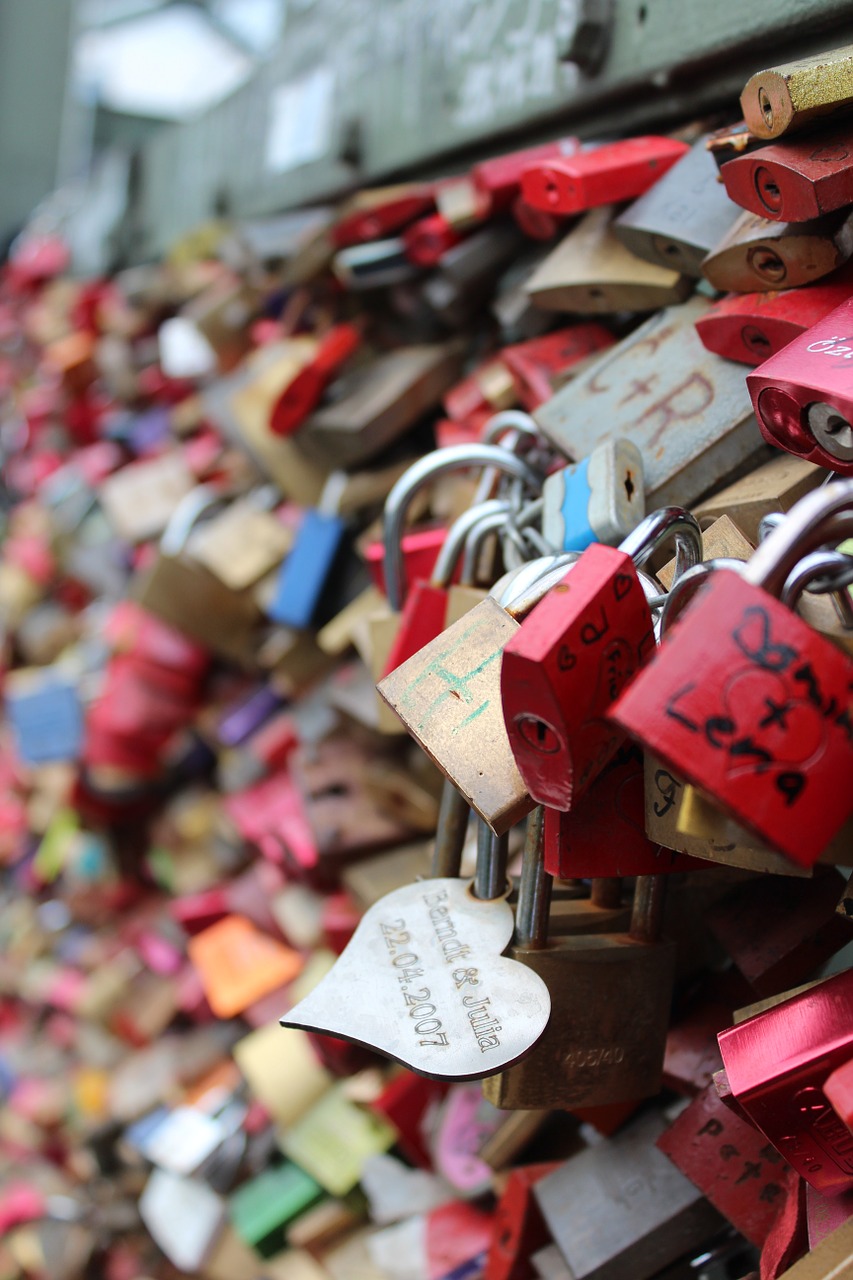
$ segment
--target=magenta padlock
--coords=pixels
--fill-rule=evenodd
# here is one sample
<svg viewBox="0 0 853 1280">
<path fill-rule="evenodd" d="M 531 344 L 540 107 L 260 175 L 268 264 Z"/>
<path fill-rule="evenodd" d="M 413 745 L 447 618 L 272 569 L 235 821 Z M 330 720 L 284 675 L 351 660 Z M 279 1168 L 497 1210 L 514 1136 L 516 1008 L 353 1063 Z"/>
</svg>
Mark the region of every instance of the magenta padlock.
<svg viewBox="0 0 853 1280">
<path fill-rule="evenodd" d="M 828 542 L 837 542 L 849 531 L 853 504 L 853 481 L 837 481 L 804 497 L 769 535 L 740 572 L 719 568 L 665 637 L 656 656 L 609 711 L 608 719 L 658 756 L 765 843 L 804 866 L 812 866 L 853 811 L 850 777 L 853 770 L 853 661 L 800 618 L 778 598 L 792 569 L 810 552 Z"/>
<path fill-rule="evenodd" d="M 681 508 L 667 507 L 648 515 L 618 548 L 594 544 L 586 549 L 566 575 L 531 612 L 502 651 L 501 688 L 504 718 L 515 761 L 531 797 L 540 804 L 566 812 L 571 810 L 624 740 L 624 735 L 607 722 L 605 713 L 655 652 L 655 633 L 647 595 L 658 595 L 655 584 L 638 576 L 638 570 L 661 545 L 675 538 L 680 570 L 701 560 L 701 533 L 695 518 Z"/>
<path fill-rule="evenodd" d="M 849 298 L 749 374 L 746 379 L 761 432 L 770 443 L 786 451 L 844 475 L 853 475 L 853 298 Z"/>
</svg>

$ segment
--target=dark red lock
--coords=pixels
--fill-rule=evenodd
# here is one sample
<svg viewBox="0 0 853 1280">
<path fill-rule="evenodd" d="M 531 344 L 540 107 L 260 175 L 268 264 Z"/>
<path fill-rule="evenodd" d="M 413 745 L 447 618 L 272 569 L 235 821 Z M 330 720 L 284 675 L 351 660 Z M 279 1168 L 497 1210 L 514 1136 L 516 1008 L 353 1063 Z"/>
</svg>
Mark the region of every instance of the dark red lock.
<svg viewBox="0 0 853 1280">
<path fill-rule="evenodd" d="M 529 237 L 539 241 L 546 242 L 554 239 L 568 224 L 568 219 L 534 207 L 529 204 L 519 195 L 513 203 L 511 212 L 516 223 L 522 232 Z"/>
<path fill-rule="evenodd" d="M 825 1082 L 824 1091 L 829 1101 L 839 1117 L 849 1130 L 853 1131 L 853 1056 L 851 1059 L 831 1073 Z"/>
<path fill-rule="evenodd" d="M 535 1184 L 559 1167 L 559 1161 L 515 1167 L 510 1171 L 496 1210 L 493 1235 L 482 1280 L 535 1280 L 536 1274 L 530 1256 L 548 1243 L 551 1237 L 533 1192 Z"/>
<path fill-rule="evenodd" d="M 853 294 L 853 268 L 845 266 L 831 276 L 811 285 L 789 290 L 747 293 L 731 293 L 720 299 L 696 321 L 696 330 L 704 346 L 715 354 L 750 365 L 760 365 L 814 325 Z"/>
<path fill-rule="evenodd" d="M 648 516 L 618 549 L 597 544 L 588 547 L 563 578 L 530 613 L 502 651 L 501 686 L 504 719 L 516 764 L 533 800 L 565 812 L 572 808 L 625 739 L 605 718 L 606 712 L 654 654 L 655 636 L 645 590 L 636 568 L 673 535 L 695 563 L 701 558 L 701 534 L 693 517 L 678 508 L 665 508 Z"/>
<path fill-rule="evenodd" d="M 342 217 L 331 230 L 330 235 L 336 250 L 391 236 L 415 219 L 429 212 L 434 206 L 434 192 L 432 187 L 425 184 L 421 186 L 406 185 L 396 188 L 388 188 L 381 200 L 373 200 L 365 207 L 357 207 Z"/>
<path fill-rule="evenodd" d="M 786 1199 L 791 1171 L 776 1148 L 754 1127 L 724 1104 L 711 1082 L 691 1103 L 655 1143 L 747 1240 L 759 1247 L 763 1245 Z"/>
<path fill-rule="evenodd" d="M 589 322 L 569 326 L 535 338 L 503 348 L 500 357 L 512 374 L 520 402 L 527 411 L 533 411 L 552 397 L 556 391 L 555 381 L 568 369 L 588 356 L 613 344 L 615 339 L 608 329 L 596 322 Z"/>
<path fill-rule="evenodd" d="M 811 866 L 853 811 L 853 792 L 847 783 L 853 764 L 853 725 L 850 713 L 853 661 L 773 597 L 795 564 L 831 532 L 832 518 L 853 504 L 853 482 L 844 480 L 807 495 L 762 544 L 741 572 L 720 568 L 668 634 L 653 661 L 609 711 L 609 720 L 664 760 L 764 842 L 805 866 Z"/>
<path fill-rule="evenodd" d="M 464 237 L 441 213 L 434 213 L 416 221 L 404 231 L 402 236 L 406 257 L 416 265 L 425 268 L 435 266 L 445 252 L 460 243 Z"/>
<path fill-rule="evenodd" d="M 491 158 L 475 165 L 470 173 L 476 189 L 486 198 L 491 212 L 504 211 L 512 205 L 519 192 L 523 173 L 533 164 L 574 155 L 580 150 L 580 140 L 575 137 L 567 137 L 557 141 Z"/>
<path fill-rule="evenodd" d="M 720 174 L 731 199 L 744 208 L 767 219 L 789 222 L 806 221 L 853 203 L 853 131 L 849 125 L 808 136 L 788 138 L 771 144 L 723 164 Z"/>
<path fill-rule="evenodd" d="M 281 393 L 273 406 L 270 417 L 270 430 L 278 436 L 288 436 L 300 427 L 319 404 L 327 387 L 361 344 L 361 332 L 355 325 L 341 324 L 333 327 L 321 340 L 314 358 L 299 371 Z"/>
<path fill-rule="evenodd" d="M 664 848 L 647 839 L 644 823 L 644 773 L 642 752 L 634 744 L 625 743 L 605 766 L 583 800 L 568 813 L 553 809 L 546 809 L 544 829 L 545 872 L 560 879 L 599 877 L 619 877 L 707 869 L 713 865 L 709 861 L 695 858 Z"/>
<path fill-rule="evenodd" d="M 572 215 L 600 205 L 618 202 L 639 196 L 650 187 L 689 150 L 687 144 L 666 137 L 642 136 L 608 144 L 561 159 L 543 161 L 529 167 L 522 175 L 521 194 L 527 205 L 553 214 Z"/>
<path fill-rule="evenodd" d="M 824 1092 L 826 1078 L 850 1059 L 853 1042 L 853 970 L 847 970 L 719 1034 L 719 1043 L 724 1063 L 726 1084 L 740 1107 L 805 1180 L 821 1192 L 838 1193 L 853 1187 L 853 1135 L 834 1110 Z"/>
<path fill-rule="evenodd" d="M 450 1087 L 450 1081 L 429 1079 L 401 1068 L 395 1072 L 378 1097 L 371 1101 L 370 1107 L 391 1123 L 397 1131 L 397 1144 L 411 1163 L 431 1171 L 433 1163 L 430 1147 L 430 1127 L 431 1119 Z"/>
<path fill-rule="evenodd" d="M 841 474 L 853 474 L 853 300 L 848 299 L 746 377 L 761 432 L 771 444 Z"/>
</svg>

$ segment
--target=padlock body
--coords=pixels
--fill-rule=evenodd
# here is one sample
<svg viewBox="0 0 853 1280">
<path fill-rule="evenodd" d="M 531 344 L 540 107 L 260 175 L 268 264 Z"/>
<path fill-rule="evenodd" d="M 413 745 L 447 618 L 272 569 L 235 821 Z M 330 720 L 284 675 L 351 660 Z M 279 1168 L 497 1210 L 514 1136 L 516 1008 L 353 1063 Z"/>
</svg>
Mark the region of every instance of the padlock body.
<svg viewBox="0 0 853 1280">
<path fill-rule="evenodd" d="M 847 265 L 828 279 L 804 288 L 766 292 L 732 293 L 718 300 L 696 323 L 696 329 L 705 348 L 728 359 L 755 366 L 775 355 L 848 298 L 853 290 L 853 274 Z"/>
<path fill-rule="evenodd" d="M 644 194 L 615 220 L 614 232 L 630 251 L 645 259 L 676 270 L 695 278 L 701 278 L 701 263 L 707 254 L 727 232 L 740 212 L 718 180 L 718 170 L 701 137 L 682 158 Z"/>
<path fill-rule="evenodd" d="M 818 1190 L 835 1194 L 853 1187 L 853 1136 L 827 1099 L 822 1087 L 828 1076 L 850 1059 L 853 1048 L 850 1014 L 853 1003 L 853 970 L 847 970 L 776 1006 L 720 1033 L 719 1042 L 728 1082 L 734 1097 L 750 1118 L 805 1180 Z"/>
<path fill-rule="evenodd" d="M 299 629 L 309 627 L 316 612 L 324 588 L 337 558 L 346 530 L 345 522 L 338 517 L 325 515 L 311 507 L 306 513 L 290 552 L 282 563 L 274 597 L 269 609 L 269 616 L 277 623 Z"/>
<path fill-rule="evenodd" d="M 715 288 L 724 291 L 764 291 L 803 286 L 822 278 L 849 260 L 853 249 L 853 227 L 849 211 L 845 209 L 802 223 L 776 222 L 745 212 L 703 262 L 703 274 Z"/>
<path fill-rule="evenodd" d="M 617 202 L 641 195 L 689 150 L 684 143 L 661 137 L 643 136 L 612 143 L 562 159 L 540 162 L 529 167 L 522 176 L 521 191 L 524 200 L 533 208 L 566 215 L 575 214 L 599 205 Z"/>
<path fill-rule="evenodd" d="M 483 1081 L 483 1095 L 496 1106 L 506 1109 L 565 1108 L 602 1105 L 654 1095 L 660 1090 L 675 959 L 674 943 L 643 944 L 633 941 L 627 933 L 557 938 L 540 949 L 515 946 L 510 953 L 513 958 L 531 967 L 547 983 L 552 999 L 551 1019 L 536 1047 L 520 1064 Z"/>
<path fill-rule="evenodd" d="M 595 321 L 574 325 L 503 348 L 501 359 L 511 372 L 519 399 L 524 408 L 531 412 L 549 399 L 554 392 L 556 379 L 574 364 L 597 351 L 612 345 L 614 341 L 613 335 L 602 325 Z"/>
<path fill-rule="evenodd" d="M 770 444 L 844 475 L 853 474 L 853 361 L 853 304 L 849 298 L 746 377 L 761 432 Z"/>
<path fill-rule="evenodd" d="M 533 164 L 574 155 L 580 150 L 580 139 L 569 136 L 556 141 L 494 157 L 476 164 L 470 171 L 474 186 L 486 199 L 492 213 L 508 208 L 519 192 L 522 176 Z"/>
<path fill-rule="evenodd" d="M 647 838 L 644 825 L 644 769 L 642 753 L 631 743 L 624 745 L 608 763 L 578 806 L 569 813 L 548 809 L 545 815 L 544 855 L 546 872 L 558 878 L 574 878 L 631 876 L 703 869 L 710 864 L 666 848 Z"/>
<path fill-rule="evenodd" d="M 667 639 L 647 671 L 627 689 L 609 715 L 612 722 L 662 758 L 762 840 L 804 866 L 811 866 L 853 810 L 853 796 L 847 783 L 853 763 L 853 734 L 849 710 L 853 662 L 785 607 L 728 570 L 719 570 Z"/>
<path fill-rule="evenodd" d="M 548 476 L 541 487 L 544 501 L 542 528 L 546 540 L 561 550 L 584 550 L 595 541 L 617 546 L 645 515 L 642 456 L 636 446 L 627 439 L 608 439 L 597 446 L 588 457 Z"/>
<path fill-rule="evenodd" d="M 761 217 L 788 222 L 802 222 L 853 203 L 853 131 L 849 127 L 829 131 L 803 139 L 793 139 L 761 148 L 748 155 L 728 161 L 720 171 L 726 190 L 733 201 Z"/>
<path fill-rule="evenodd" d="M 620 745 L 623 736 L 605 720 L 607 710 L 654 652 L 654 633 L 644 592 L 631 558 L 620 550 L 596 544 L 588 548 L 565 577 L 534 609 L 505 648 L 501 668 L 501 689 L 504 717 L 513 754 L 532 797 L 540 804 L 566 811 L 576 803 Z"/>
<path fill-rule="evenodd" d="M 384 667 L 383 676 L 389 673 L 411 657 L 420 649 L 438 636 L 444 628 L 448 601 L 448 589 L 420 579 L 414 583 L 406 599 L 402 612 L 399 626 Z"/>
</svg>

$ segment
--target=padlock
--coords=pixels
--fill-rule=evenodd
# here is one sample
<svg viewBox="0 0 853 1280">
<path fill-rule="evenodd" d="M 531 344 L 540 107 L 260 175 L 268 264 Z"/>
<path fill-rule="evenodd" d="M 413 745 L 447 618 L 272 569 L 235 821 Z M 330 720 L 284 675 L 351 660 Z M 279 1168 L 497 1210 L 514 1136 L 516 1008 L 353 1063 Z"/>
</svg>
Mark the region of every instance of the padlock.
<svg viewBox="0 0 853 1280">
<path fill-rule="evenodd" d="M 740 102 L 746 124 L 757 137 L 767 139 L 798 131 L 815 121 L 846 109 L 853 101 L 853 94 L 850 90 L 850 77 L 853 66 L 853 47 L 844 47 L 799 59 L 755 73 L 747 82 L 741 95 Z"/>
<path fill-rule="evenodd" d="M 501 359 L 492 357 L 479 365 L 444 396 L 444 408 L 451 419 L 462 422 L 473 420 L 480 414 L 513 408 L 516 403 L 516 394 L 512 377 Z"/>
<path fill-rule="evenodd" d="M 683 142 L 663 137 L 643 136 L 601 145 L 563 158 L 538 160 L 523 172 L 521 180 L 521 196 L 531 207 L 555 214 L 574 215 L 597 206 L 619 202 L 639 196 L 661 178 L 689 150 Z"/>
<path fill-rule="evenodd" d="M 628 933 L 575 933 L 550 936 L 548 922 L 552 880 L 544 870 L 544 813 L 539 808 L 529 820 L 519 893 L 513 958 L 530 966 L 547 982 L 552 998 L 552 1020 L 538 1044 L 522 1063 L 483 1082 L 484 1096 L 495 1105 L 509 1110 L 559 1106 L 568 1109 L 606 1104 L 651 1095 L 660 1088 L 674 961 L 674 947 L 659 940 L 663 881 L 640 877 Z M 633 994 L 630 1025 L 623 1016 L 616 994 L 625 995 L 627 983 Z"/>
<path fill-rule="evenodd" d="M 498 220 L 475 231 L 443 255 L 421 289 L 421 295 L 431 311 L 441 320 L 455 327 L 467 323 L 493 292 L 496 277 L 502 268 L 516 257 L 523 245 L 523 234 L 511 223 Z"/>
<path fill-rule="evenodd" d="M 722 167 L 721 176 L 731 200 L 761 217 L 786 222 L 801 222 L 831 212 L 853 202 L 853 168 L 850 163 L 853 152 L 853 134 L 849 125 L 828 130 L 815 137 L 797 138 L 763 147 L 749 155 L 729 162 Z"/>
<path fill-rule="evenodd" d="M 568 219 L 532 207 L 519 195 L 512 205 L 511 212 L 517 225 L 525 235 L 531 239 L 546 242 L 552 241 L 567 227 Z"/>
<path fill-rule="evenodd" d="M 589 212 L 552 251 L 530 276 L 525 286 L 527 294 L 536 306 L 548 310 L 586 314 L 610 313 L 623 310 L 649 311 L 684 300 L 692 290 L 692 282 L 675 269 L 642 260 L 625 248 L 613 231 L 613 206 L 606 205 Z"/>
<path fill-rule="evenodd" d="M 850 1057 L 850 1030 L 848 1013 L 853 995 L 853 969 L 828 978 L 805 992 L 720 1033 L 719 1042 L 725 1069 L 725 1086 L 750 1120 L 809 1184 L 832 1195 L 853 1187 L 853 1136 L 832 1108 L 823 1091 L 824 1081 Z"/>
<path fill-rule="evenodd" d="M 531 1254 L 546 1245 L 550 1237 L 532 1192 L 533 1185 L 560 1166 L 554 1162 L 518 1166 L 509 1172 L 505 1186 L 498 1202 L 495 1225 L 483 1280 L 531 1280 Z"/>
<path fill-rule="evenodd" d="M 498 1107 L 513 1109 L 596 1106 L 650 1096 L 660 1089 L 675 959 L 674 945 L 660 940 L 664 882 L 660 877 L 638 877 L 630 927 L 627 933 L 582 933 L 548 937 L 550 879 L 544 871 L 543 813 L 529 820 L 512 955 L 538 972 L 548 984 L 552 1001 L 551 1022 L 530 1055 L 518 1065 L 483 1082 L 483 1095 Z"/>
<path fill-rule="evenodd" d="M 681 1256 L 697 1250 L 722 1229 L 724 1220 L 699 1191 L 656 1147 L 655 1141 L 666 1126 L 659 1112 L 647 1110 L 612 1138 L 598 1143 L 571 1157 L 560 1169 L 537 1183 L 533 1190 L 553 1239 L 567 1262 L 574 1280 L 612 1280 L 628 1275 L 633 1280 L 649 1280 Z"/>
<path fill-rule="evenodd" d="M 708 926 L 724 950 L 756 992 L 765 997 L 807 980 L 850 940 L 849 924 L 833 910 L 844 880 L 834 868 L 817 867 L 811 881 L 797 881 L 784 877 L 749 881 L 732 889 L 710 908 L 707 914 Z M 756 915 L 761 912 L 762 930 L 755 929 Z"/>
<path fill-rule="evenodd" d="M 611 439 L 601 442 L 582 462 L 565 467 L 547 477 L 542 488 L 543 500 L 542 531 L 547 541 L 558 549 L 582 551 L 594 542 L 615 545 L 622 541 L 645 516 L 644 485 L 642 454 L 630 440 Z"/>
<path fill-rule="evenodd" d="M 569 570 L 563 582 L 533 610 L 514 637 L 505 645 L 501 667 L 501 690 L 505 723 L 514 758 L 534 800 L 566 812 L 576 804 L 624 739 L 606 723 L 607 711 L 655 652 L 655 636 L 644 584 L 637 571 L 663 544 L 674 538 L 685 568 L 701 559 L 701 534 L 694 518 L 680 508 L 665 508 L 649 515 L 617 549 L 592 544 Z"/>
<path fill-rule="evenodd" d="M 702 276 L 701 262 L 727 232 L 738 215 L 737 206 L 718 180 L 718 170 L 706 146 L 706 137 L 702 137 L 651 188 L 615 219 L 612 230 L 632 254 L 698 279 Z"/>
<path fill-rule="evenodd" d="M 535 412 L 533 417 L 547 438 L 567 457 L 576 460 L 586 457 L 601 440 L 613 437 L 629 437 L 643 455 L 647 507 L 652 509 L 671 502 L 689 505 L 757 453 L 758 443 L 742 369 L 703 350 L 694 325 L 711 304 L 697 296 L 679 307 L 665 309 L 601 356 Z"/>
<path fill-rule="evenodd" d="M 853 354 L 853 346 L 845 341 L 853 309 L 848 299 L 747 376 L 747 383 L 762 433 L 768 441 L 776 446 L 841 474 L 853 474 L 853 406 L 843 376 L 846 366 L 840 362 Z"/>
<path fill-rule="evenodd" d="M 433 267 L 446 252 L 462 242 L 462 234 L 440 213 L 433 213 L 414 222 L 404 232 L 402 238 L 406 254 L 410 262 L 421 268 Z"/>
<path fill-rule="evenodd" d="M 656 1144 L 743 1236 L 759 1248 L 763 1245 L 787 1194 L 792 1174 L 777 1150 L 750 1124 L 721 1101 L 711 1082 L 659 1137 Z"/>
<path fill-rule="evenodd" d="M 426 752 L 464 796 L 468 804 L 499 835 L 507 831 L 534 807 L 515 763 L 509 743 L 500 702 L 500 660 L 507 641 L 520 628 L 512 612 L 533 606 L 539 592 L 556 580 L 544 578 L 530 598 L 512 602 L 509 613 L 491 595 L 379 683 L 378 691 Z M 537 573 L 553 569 L 556 560 L 552 555 L 526 569 L 527 581 L 535 581 Z M 501 593 L 501 583 L 492 590 Z M 506 599 L 514 598 L 510 588 Z"/>
<path fill-rule="evenodd" d="M 761 364 L 819 321 L 848 297 L 853 289 L 853 273 L 849 266 L 842 268 L 821 282 L 797 289 L 786 289 L 778 292 L 732 293 L 714 303 L 709 312 L 697 321 L 696 328 L 704 347 L 720 356 L 752 365 Z"/>
<path fill-rule="evenodd" d="M 373 457 L 401 436 L 435 404 L 459 376 L 462 352 L 459 343 L 404 347 L 381 356 L 371 363 L 339 379 L 336 388 L 341 393 L 335 401 L 317 410 L 294 438 L 294 447 L 307 458 L 323 465 L 351 468 Z"/>
<path fill-rule="evenodd" d="M 361 332 L 355 325 L 341 324 L 333 327 L 321 338 L 314 356 L 295 373 L 293 378 L 281 391 L 272 407 L 269 426 L 274 435 L 287 436 L 298 430 L 320 403 L 327 387 L 361 345 Z"/>
<path fill-rule="evenodd" d="M 719 569 L 664 642 L 657 656 L 609 711 L 609 719 L 675 768 L 768 845 L 804 866 L 811 866 L 853 810 L 853 800 L 837 782 L 853 755 L 846 691 L 853 671 L 849 659 L 778 602 L 772 603 L 798 559 L 831 536 L 833 520 L 853 501 L 853 482 L 838 481 L 802 499 L 759 548 L 740 574 Z M 705 661 L 701 690 L 695 674 L 703 657 Z"/>
<path fill-rule="evenodd" d="M 292 546 L 293 534 L 269 509 L 278 501 L 278 493 L 268 488 L 259 489 L 232 503 L 223 511 L 215 514 L 192 530 L 185 545 L 188 555 L 207 568 L 229 589 L 237 591 L 253 586 L 276 569 Z"/>
<path fill-rule="evenodd" d="M 581 803 L 569 813 L 548 808 L 545 818 L 545 868 L 549 874 L 564 879 L 593 876 L 631 876 L 703 869 L 701 861 L 670 849 L 663 843 L 647 836 L 644 821 L 644 767 L 642 754 L 633 743 L 625 743 L 604 768 Z"/>
<path fill-rule="evenodd" d="M 825 277 L 848 261 L 853 253 L 853 215 L 848 208 L 802 223 L 774 222 L 745 211 L 704 260 L 702 270 L 706 279 L 719 291 L 751 292 L 794 288 L 812 283 Z"/>
<path fill-rule="evenodd" d="M 235 1230 L 243 1241 L 264 1258 L 272 1257 L 282 1251 L 285 1244 L 285 1232 L 288 1225 L 321 1199 L 324 1193 L 322 1186 L 307 1172 L 291 1161 L 286 1161 L 282 1164 L 268 1169 L 242 1184 L 229 1198 L 229 1216 Z"/>
<path fill-rule="evenodd" d="M 501 362 L 511 371 L 519 401 L 525 410 L 531 412 L 549 399 L 558 385 L 571 376 L 569 371 L 597 351 L 613 345 L 613 335 L 603 326 L 593 321 L 569 326 L 539 337 L 505 347 L 501 352 Z"/>
<path fill-rule="evenodd" d="M 314 620 L 325 587 L 338 562 L 348 524 L 338 515 L 339 495 L 346 480 L 345 472 L 335 471 L 328 477 L 318 508 L 310 507 L 305 511 L 293 545 L 281 564 L 272 598 L 267 608 L 268 617 L 280 625 L 301 629 L 309 627 Z"/>
<path fill-rule="evenodd" d="M 398 231 L 416 218 L 429 212 L 434 206 L 434 191 L 428 184 L 408 183 L 394 186 L 361 190 L 343 205 L 331 230 L 331 240 L 336 248 L 340 249 L 380 239 Z"/>
<path fill-rule="evenodd" d="M 471 168 L 471 178 L 475 188 L 482 196 L 491 214 L 507 211 L 519 194 L 523 175 L 532 165 L 574 155 L 580 151 L 581 144 L 578 138 L 569 136 L 559 140 L 497 156 L 477 163 Z"/>
</svg>

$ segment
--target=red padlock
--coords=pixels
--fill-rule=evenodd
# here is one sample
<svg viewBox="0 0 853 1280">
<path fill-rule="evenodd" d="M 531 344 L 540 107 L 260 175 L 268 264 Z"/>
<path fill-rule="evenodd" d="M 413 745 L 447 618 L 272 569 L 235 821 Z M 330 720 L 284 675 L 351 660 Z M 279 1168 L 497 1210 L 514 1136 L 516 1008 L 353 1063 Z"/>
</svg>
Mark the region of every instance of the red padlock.
<svg viewBox="0 0 853 1280">
<path fill-rule="evenodd" d="M 703 345 L 715 354 L 750 365 L 757 365 L 775 355 L 853 294 L 853 268 L 845 266 L 831 276 L 811 285 L 789 290 L 747 293 L 731 293 L 720 299 L 696 321 L 695 326 Z"/>
<path fill-rule="evenodd" d="M 532 412 L 552 397 L 556 391 L 555 380 L 567 370 L 587 357 L 612 345 L 616 339 L 608 329 L 595 321 L 572 325 L 533 339 L 506 347 L 501 351 L 501 359 L 512 374 L 520 402 L 527 411 Z"/>
<path fill-rule="evenodd" d="M 608 719 L 678 771 L 761 840 L 805 866 L 811 866 L 853 811 L 853 792 L 847 784 L 853 764 L 853 726 L 850 714 L 853 661 L 773 597 L 802 556 L 834 535 L 839 515 L 853 506 L 853 481 L 839 481 L 804 497 L 761 545 L 741 572 L 719 568 L 667 637 L 650 665 L 608 712 Z"/>
<path fill-rule="evenodd" d="M 771 444 L 841 474 L 853 474 L 853 301 L 848 299 L 746 377 L 761 433 Z"/>
<path fill-rule="evenodd" d="M 719 1043 L 725 1067 L 724 1083 L 744 1112 L 809 1184 L 821 1191 L 839 1193 L 853 1187 L 853 1136 L 827 1099 L 823 1085 L 830 1075 L 850 1059 L 853 1037 L 850 1010 L 853 1006 L 853 970 L 847 970 L 719 1034 Z"/>
<path fill-rule="evenodd" d="M 598 206 L 634 198 L 644 193 L 689 150 L 688 144 L 665 137 L 641 136 L 604 145 L 563 159 L 542 161 L 527 168 L 522 176 L 521 195 L 529 206 L 554 214 L 571 215 Z"/>
<path fill-rule="evenodd" d="M 625 736 L 605 720 L 606 712 L 655 652 L 655 635 L 645 589 L 636 569 L 673 536 L 682 555 L 693 565 L 701 559 L 701 533 L 693 516 L 674 506 L 650 514 L 618 548 L 594 544 L 586 549 L 564 578 L 530 613 L 502 651 L 501 686 L 504 719 L 516 764 L 534 801 L 566 812 L 571 809 L 622 743 Z"/>
<path fill-rule="evenodd" d="M 724 1103 L 711 1082 L 691 1103 L 658 1139 L 655 1145 L 690 1179 L 741 1234 L 759 1248 L 763 1245 L 786 1198 L 791 1172 L 772 1143 Z"/>
<path fill-rule="evenodd" d="M 361 331 L 352 324 L 335 325 L 322 339 L 313 359 L 303 366 L 281 393 L 272 408 L 269 425 L 272 432 L 280 436 L 289 436 L 300 427 L 319 404 L 327 387 L 362 343 Z"/>
<path fill-rule="evenodd" d="M 824 1087 L 825 1095 L 840 1118 L 849 1130 L 853 1131 L 853 1056 L 851 1059 L 835 1070 L 827 1077 Z"/>
<path fill-rule="evenodd" d="M 434 266 L 446 251 L 460 243 L 464 237 L 441 213 L 434 213 L 416 221 L 404 231 L 402 236 L 406 257 L 415 265 L 426 268 Z"/>
<path fill-rule="evenodd" d="M 722 164 L 721 175 L 730 198 L 744 208 L 767 219 L 789 222 L 806 221 L 853 203 L 853 131 L 848 125 L 814 135 L 784 139 Z"/>
<path fill-rule="evenodd" d="M 560 1167 L 559 1161 L 515 1167 L 510 1171 L 503 1191 L 498 1202 L 492 1239 L 482 1280 L 532 1280 L 535 1274 L 530 1256 L 550 1242 L 551 1236 L 533 1192 L 533 1187 L 543 1178 Z"/>
<path fill-rule="evenodd" d="M 388 188 L 381 192 L 370 193 L 369 202 L 364 206 L 355 201 L 356 207 L 345 213 L 331 230 L 330 235 L 336 250 L 391 236 L 418 217 L 427 213 L 434 207 L 435 199 L 433 188 L 426 184 L 420 185 L 406 184 L 399 187 Z"/>
<path fill-rule="evenodd" d="M 545 211 L 533 208 L 519 195 L 512 205 L 512 215 L 517 225 L 524 234 L 533 239 L 544 242 L 553 240 L 567 225 L 568 219 Z"/>
<path fill-rule="evenodd" d="M 523 173 L 532 165 L 554 159 L 564 158 L 576 154 L 582 145 L 577 137 L 567 137 L 557 141 L 491 158 L 475 165 L 470 173 L 475 187 L 487 199 L 490 212 L 504 211 L 512 205 L 519 192 Z"/>
<path fill-rule="evenodd" d="M 655 844 L 646 836 L 644 822 L 644 772 L 642 752 L 633 744 L 626 742 L 606 765 L 580 804 L 569 813 L 547 808 L 544 825 L 544 856 L 546 872 L 560 879 L 599 877 L 619 877 L 707 869 L 713 866 L 709 861 L 688 856 Z"/>
</svg>

